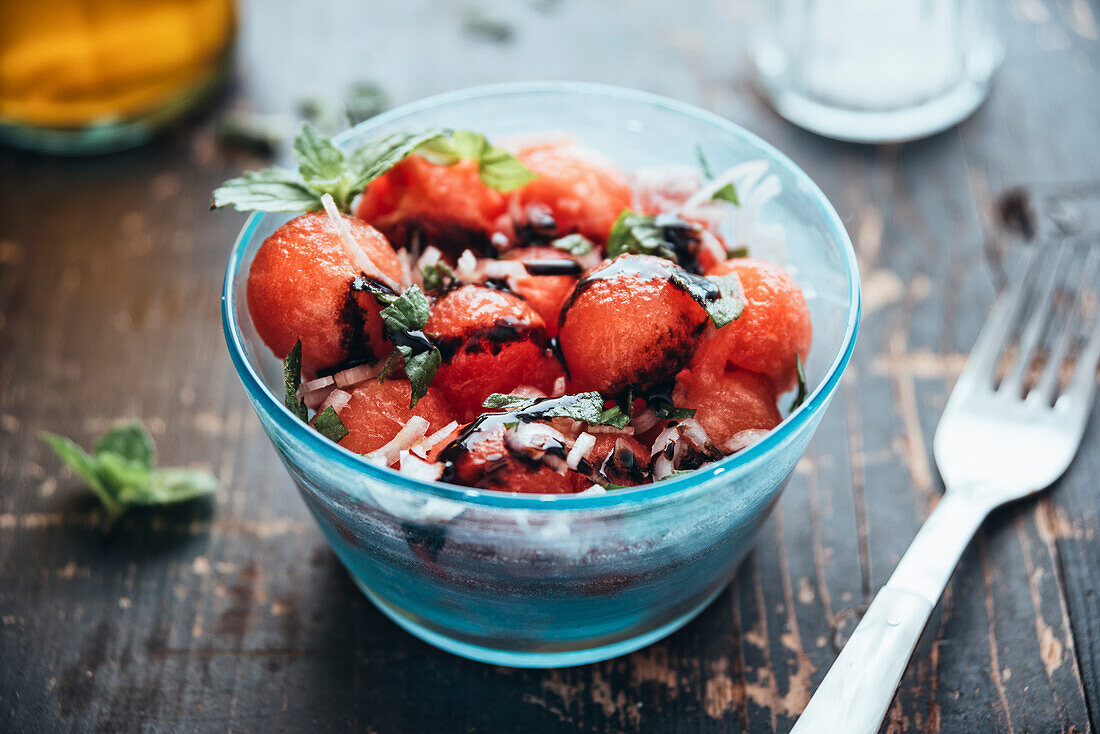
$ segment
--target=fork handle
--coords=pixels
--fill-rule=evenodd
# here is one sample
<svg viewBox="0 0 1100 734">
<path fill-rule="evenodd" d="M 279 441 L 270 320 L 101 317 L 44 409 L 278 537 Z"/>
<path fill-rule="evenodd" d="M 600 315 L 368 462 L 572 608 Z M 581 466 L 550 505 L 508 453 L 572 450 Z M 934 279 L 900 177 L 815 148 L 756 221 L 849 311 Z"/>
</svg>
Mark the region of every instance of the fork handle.
<svg viewBox="0 0 1100 734">
<path fill-rule="evenodd" d="M 990 509 L 987 504 L 969 494 L 955 494 L 948 492 L 927 519 L 887 583 L 875 597 L 860 622 L 793 728 L 791 734 L 874 734 L 878 731 L 915 646 L 960 557 Z"/>
</svg>

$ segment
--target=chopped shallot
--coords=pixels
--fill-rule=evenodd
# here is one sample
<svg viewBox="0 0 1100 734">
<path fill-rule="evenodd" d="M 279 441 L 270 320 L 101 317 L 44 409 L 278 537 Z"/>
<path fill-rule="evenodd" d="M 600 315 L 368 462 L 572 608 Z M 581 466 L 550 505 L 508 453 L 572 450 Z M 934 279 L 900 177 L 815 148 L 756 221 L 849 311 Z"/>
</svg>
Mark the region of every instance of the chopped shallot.
<svg viewBox="0 0 1100 734">
<path fill-rule="evenodd" d="M 637 410 L 632 418 L 631 425 L 637 433 L 644 433 L 658 423 L 658 419 L 654 411 L 648 408 Z"/>
<path fill-rule="evenodd" d="M 419 269 L 436 265 L 440 261 L 442 254 L 440 250 L 434 246 L 428 246 L 421 255 L 417 262 L 417 268 Z"/>
<path fill-rule="evenodd" d="M 303 394 L 301 397 L 308 409 L 317 411 L 328 396 L 335 388 L 331 385 L 319 388 Z"/>
<path fill-rule="evenodd" d="M 342 388 L 352 386 L 376 377 L 382 369 L 383 363 L 372 365 L 359 365 L 342 371 L 337 373 L 333 376 L 336 386 Z"/>
<path fill-rule="evenodd" d="M 460 425 L 457 421 L 453 421 L 430 435 L 426 436 L 410 448 L 411 452 L 422 458 L 426 458 L 428 452 L 454 432 Z"/>
<path fill-rule="evenodd" d="M 522 262 L 511 260 L 497 260 L 487 259 L 482 261 L 481 268 L 485 275 L 492 278 L 526 277 L 527 272 Z"/>
<path fill-rule="evenodd" d="M 399 451 L 399 471 L 411 477 L 427 481 L 437 481 L 442 477 L 443 469 L 443 465 L 439 463 L 429 463 L 413 455 L 408 451 Z"/>
<path fill-rule="evenodd" d="M 569 468 L 576 470 L 582 460 L 587 458 L 594 446 L 596 441 L 595 436 L 586 432 L 580 434 L 575 441 L 566 458 L 566 463 Z"/>
<path fill-rule="evenodd" d="M 306 394 L 335 384 L 334 378 L 330 376 L 323 377 L 308 381 L 302 383 L 297 392 L 297 394 L 300 398 Z"/>
<path fill-rule="evenodd" d="M 376 266 L 353 235 L 348 222 L 339 212 L 331 195 L 326 193 L 320 198 L 330 221 L 337 232 L 346 252 L 364 274 L 377 279 L 395 291 L 401 291 L 400 285 L 394 281 Z"/>
<path fill-rule="evenodd" d="M 608 425 L 591 425 L 588 430 L 592 433 L 597 434 L 617 434 L 632 435 L 635 433 L 635 429 L 629 425 L 621 429 Z"/>
<path fill-rule="evenodd" d="M 566 380 L 564 376 L 560 376 L 555 381 L 552 392 L 551 397 L 559 397 L 564 396 L 566 388 Z"/>
<path fill-rule="evenodd" d="M 327 407 L 332 407 L 337 414 L 350 402 L 352 395 L 345 391 L 338 389 L 334 389 L 328 395 L 318 408 L 318 412 L 324 411 Z"/>
<path fill-rule="evenodd" d="M 760 440 L 770 432 L 766 430 L 756 429 L 746 429 L 735 434 L 721 444 L 720 449 L 726 454 L 732 454 L 747 448 Z"/>
<path fill-rule="evenodd" d="M 477 275 L 478 261 L 473 252 L 467 249 L 459 257 L 456 264 L 456 274 L 462 279 L 467 280 L 474 279 Z"/>
<path fill-rule="evenodd" d="M 397 460 L 400 452 L 409 448 L 425 435 L 429 424 L 427 420 L 418 416 L 413 416 L 390 442 L 372 452 L 364 455 L 365 459 L 373 463 L 384 466 L 388 466 Z"/>
<path fill-rule="evenodd" d="M 529 385 L 520 385 L 510 391 L 509 395 L 515 395 L 530 398 L 543 398 L 547 397 L 545 393 L 533 386 Z"/>
</svg>

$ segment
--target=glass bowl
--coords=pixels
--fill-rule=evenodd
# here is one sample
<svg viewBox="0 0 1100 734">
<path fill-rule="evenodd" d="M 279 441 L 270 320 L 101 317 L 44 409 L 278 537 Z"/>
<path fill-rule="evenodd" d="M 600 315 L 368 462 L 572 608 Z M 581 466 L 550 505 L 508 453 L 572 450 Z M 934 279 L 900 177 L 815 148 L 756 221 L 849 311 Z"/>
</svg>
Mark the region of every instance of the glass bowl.
<svg viewBox="0 0 1100 734">
<path fill-rule="evenodd" d="M 613 87 L 570 83 L 528 83 L 490 86 L 436 96 L 382 114 L 345 133 L 338 142 L 351 146 L 399 129 L 441 126 L 476 130 L 494 138 L 545 130 L 566 131 L 616 159 L 627 171 L 653 164 L 694 164 L 701 148 L 715 171 L 749 160 L 765 160 L 782 185 L 782 192 L 763 207 L 759 219 L 786 228 L 786 264 L 805 290 L 814 323 L 814 342 L 805 367 L 812 390 L 807 400 L 756 445 L 686 476 L 599 495 L 530 495 L 424 482 L 372 464 L 324 438 L 292 415 L 281 402 L 282 366 L 257 337 L 246 307 L 245 288 L 250 263 L 261 242 L 289 217 L 255 214 L 248 220 L 230 255 L 223 295 L 224 330 L 232 360 L 256 413 L 331 546 L 364 593 L 394 622 L 437 647 L 468 658 L 518 667 L 559 667 L 622 655 L 670 634 L 700 612 L 727 586 L 812 436 L 835 391 L 853 349 L 859 317 L 859 284 L 855 255 L 839 217 L 814 183 L 786 157 L 747 131 L 711 113 L 661 97 Z"/>
</svg>

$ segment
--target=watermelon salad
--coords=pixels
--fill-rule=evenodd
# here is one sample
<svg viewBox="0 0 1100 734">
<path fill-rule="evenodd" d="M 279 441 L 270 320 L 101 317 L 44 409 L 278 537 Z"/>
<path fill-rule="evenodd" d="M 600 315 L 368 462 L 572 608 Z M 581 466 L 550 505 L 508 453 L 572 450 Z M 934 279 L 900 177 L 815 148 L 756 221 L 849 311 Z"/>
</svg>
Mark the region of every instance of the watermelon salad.
<svg viewBox="0 0 1100 734">
<path fill-rule="evenodd" d="M 492 141 L 475 132 L 443 129 L 394 133 L 349 152 L 306 125 L 294 143 L 298 169 L 270 168 L 227 181 L 214 195 L 214 207 L 296 214 L 258 247 L 247 277 L 247 307 L 258 336 L 284 365 L 286 407 L 328 439 L 374 463 L 425 480 L 520 493 L 600 493 L 665 480 L 745 449 L 781 422 L 780 396 L 793 392 L 792 411 L 807 395 L 802 365 L 811 343 L 811 320 L 804 295 L 793 277 L 779 264 L 750 256 L 758 240 L 779 235 L 756 220 L 761 204 L 778 192 L 778 181 L 756 160 L 713 175 L 700 151 L 698 166 L 666 166 L 626 172 L 607 156 L 559 133 Z"/>
</svg>

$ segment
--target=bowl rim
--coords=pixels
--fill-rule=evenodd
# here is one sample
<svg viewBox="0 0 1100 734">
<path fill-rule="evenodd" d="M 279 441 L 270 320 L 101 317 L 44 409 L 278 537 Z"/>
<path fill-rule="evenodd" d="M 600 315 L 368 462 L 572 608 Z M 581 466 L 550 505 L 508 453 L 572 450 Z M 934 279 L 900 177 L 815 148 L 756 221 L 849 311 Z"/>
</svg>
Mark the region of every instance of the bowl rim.
<svg viewBox="0 0 1100 734">
<path fill-rule="evenodd" d="M 478 98 L 554 93 L 590 95 L 649 105 L 706 122 L 760 150 L 770 162 L 786 170 L 817 205 L 839 248 L 848 275 L 849 305 L 844 336 L 828 371 L 802 404 L 755 445 L 680 477 L 600 494 L 535 494 L 476 488 L 412 478 L 393 469 L 374 465 L 361 456 L 326 439 L 294 415 L 264 382 L 248 358 L 235 317 L 236 303 L 234 284 L 246 250 L 265 213 L 255 212 L 248 217 L 231 249 L 223 283 L 222 302 L 223 331 L 234 367 L 252 402 L 318 460 L 336 463 L 362 475 L 367 479 L 446 500 L 477 505 L 524 510 L 594 510 L 653 501 L 678 494 L 734 469 L 744 474 L 769 457 L 774 450 L 783 445 L 816 413 L 825 407 L 835 391 L 854 349 L 861 314 L 861 295 L 857 257 L 841 218 L 822 191 L 802 169 L 768 142 L 723 117 L 696 106 L 659 95 L 617 86 L 583 82 L 545 81 L 482 85 L 426 97 L 380 114 L 338 135 L 334 140 L 338 145 L 415 112 Z"/>
</svg>

